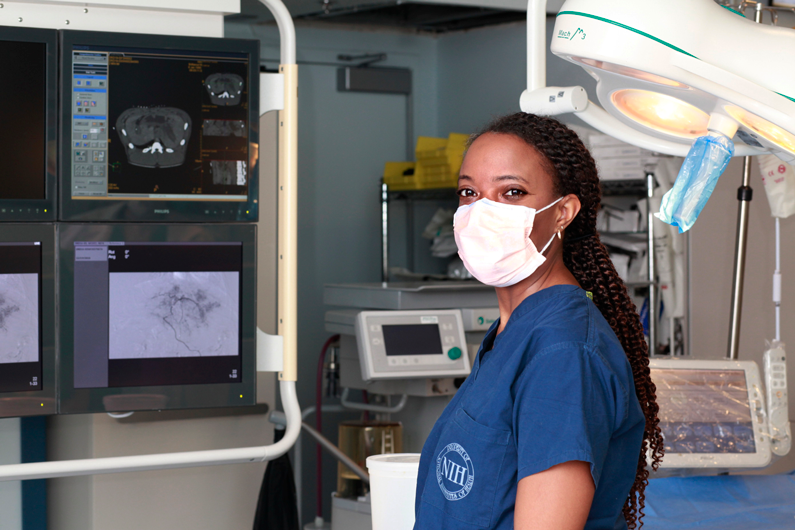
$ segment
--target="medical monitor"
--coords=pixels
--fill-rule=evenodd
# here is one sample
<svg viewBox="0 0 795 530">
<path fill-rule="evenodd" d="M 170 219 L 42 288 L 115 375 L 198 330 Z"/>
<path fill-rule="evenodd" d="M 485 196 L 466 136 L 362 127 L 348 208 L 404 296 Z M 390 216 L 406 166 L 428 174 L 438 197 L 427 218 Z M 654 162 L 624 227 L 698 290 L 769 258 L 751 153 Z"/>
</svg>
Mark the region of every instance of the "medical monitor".
<svg viewBox="0 0 795 530">
<path fill-rule="evenodd" d="M 52 30 L 0 27 L 0 76 L 4 80 L 0 86 L 0 153 L 0 221 L 47 221 L 56 219 L 57 167 L 56 157 L 57 149 L 57 32 Z"/>
<path fill-rule="evenodd" d="M 62 31 L 61 36 L 61 219 L 69 221 L 121 221 L 190 222 L 257 221 L 258 214 L 259 41 L 92 32 Z"/>
<path fill-rule="evenodd" d="M 356 313 L 354 327 L 359 353 L 362 380 L 456 377 L 467 377 L 471 369 L 460 310 L 423 310 L 419 311 L 363 311 Z"/>
<path fill-rule="evenodd" d="M 60 413 L 138 410 L 152 410 L 250 405 L 255 403 L 255 350 L 256 316 L 255 225 L 61 224 L 59 241 L 60 335 Z"/>
<path fill-rule="evenodd" d="M 54 224 L 0 224 L 0 417 L 9 417 L 52 414 L 56 412 L 55 352 L 56 320 L 55 310 L 56 230 Z"/>
<path fill-rule="evenodd" d="M 766 423 L 763 393 L 757 365 L 751 361 L 668 359 L 652 359 L 650 363 L 651 377 L 655 384 L 660 423 L 665 449 L 662 468 L 731 468 L 764 467 L 770 462 L 771 456 Z"/>
</svg>

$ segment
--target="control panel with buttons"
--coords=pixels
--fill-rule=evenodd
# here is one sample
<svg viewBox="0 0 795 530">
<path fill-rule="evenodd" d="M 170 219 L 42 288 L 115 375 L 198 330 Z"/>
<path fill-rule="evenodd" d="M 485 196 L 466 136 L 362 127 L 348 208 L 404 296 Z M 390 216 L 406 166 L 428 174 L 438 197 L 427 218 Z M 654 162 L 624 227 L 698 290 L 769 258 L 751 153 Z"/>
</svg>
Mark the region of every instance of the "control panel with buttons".
<svg viewBox="0 0 795 530">
<path fill-rule="evenodd" d="M 108 193 L 107 171 L 108 129 L 108 86 L 109 82 L 108 61 L 108 54 L 83 51 L 74 51 L 73 56 L 72 87 L 71 95 L 72 99 L 72 165 L 71 194 L 73 198 L 86 197 L 105 197 Z"/>
<path fill-rule="evenodd" d="M 783 347 L 778 345 L 767 350 L 763 356 L 767 395 L 769 428 L 772 444 L 771 448 L 773 453 L 779 456 L 788 454 L 791 447 L 791 428 L 789 420 L 787 388 L 786 353 Z"/>
<path fill-rule="evenodd" d="M 469 374 L 470 366 L 461 312 L 457 310 L 426 310 L 420 311 L 361 311 L 354 322 L 363 380 L 447 377 L 462 377 Z"/>
</svg>

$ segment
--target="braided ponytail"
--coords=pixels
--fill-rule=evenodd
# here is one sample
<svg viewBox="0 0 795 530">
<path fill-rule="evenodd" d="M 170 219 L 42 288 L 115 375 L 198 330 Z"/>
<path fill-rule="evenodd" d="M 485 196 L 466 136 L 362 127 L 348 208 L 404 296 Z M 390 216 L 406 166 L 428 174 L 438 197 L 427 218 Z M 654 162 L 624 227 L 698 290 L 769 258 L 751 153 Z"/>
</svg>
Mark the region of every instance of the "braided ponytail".
<svg viewBox="0 0 795 530">
<path fill-rule="evenodd" d="M 635 480 L 623 508 L 623 514 L 630 530 L 642 525 L 643 509 L 645 505 L 645 488 L 648 483 L 647 453 L 651 456 L 652 468 L 656 470 L 660 465 L 664 450 L 656 400 L 656 388 L 650 377 L 648 350 L 639 316 L 623 282 L 617 273 L 609 256 L 596 231 L 596 218 L 601 199 L 601 189 L 594 160 L 577 135 L 563 124 L 551 118 L 522 113 L 518 113 L 497 119 L 471 140 L 485 133 L 508 134 L 518 137 L 536 149 L 544 157 L 558 195 L 575 194 L 581 202 L 581 210 L 566 229 L 563 241 L 563 262 L 583 289 L 592 292 L 594 302 L 617 336 L 629 360 L 633 374 L 636 393 L 646 420 L 643 441 L 638 460 Z"/>
</svg>

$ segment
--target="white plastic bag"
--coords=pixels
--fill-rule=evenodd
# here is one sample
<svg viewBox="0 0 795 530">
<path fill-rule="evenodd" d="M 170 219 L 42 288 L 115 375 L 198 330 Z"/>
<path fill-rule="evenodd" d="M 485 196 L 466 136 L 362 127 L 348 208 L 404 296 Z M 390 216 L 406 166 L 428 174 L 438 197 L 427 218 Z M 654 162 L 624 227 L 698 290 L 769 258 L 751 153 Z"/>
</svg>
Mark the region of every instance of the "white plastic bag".
<svg viewBox="0 0 795 530">
<path fill-rule="evenodd" d="M 769 202 L 772 217 L 787 218 L 795 213 L 795 170 L 788 164 L 782 161 L 774 155 L 762 155 L 757 157 L 764 188 Z"/>
</svg>

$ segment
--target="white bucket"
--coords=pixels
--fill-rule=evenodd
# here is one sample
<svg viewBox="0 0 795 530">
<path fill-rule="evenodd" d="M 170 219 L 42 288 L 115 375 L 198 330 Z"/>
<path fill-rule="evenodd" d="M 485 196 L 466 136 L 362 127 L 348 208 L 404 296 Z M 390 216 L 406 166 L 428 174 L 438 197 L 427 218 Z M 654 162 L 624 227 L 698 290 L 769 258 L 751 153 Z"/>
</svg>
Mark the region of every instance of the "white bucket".
<svg viewBox="0 0 795 530">
<path fill-rule="evenodd" d="M 408 453 L 401 454 L 386 454 L 370 456 L 365 460 L 370 476 L 370 489 L 372 520 L 372 530 L 412 530 L 415 522 L 415 500 L 420 454 Z"/>
</svg>

